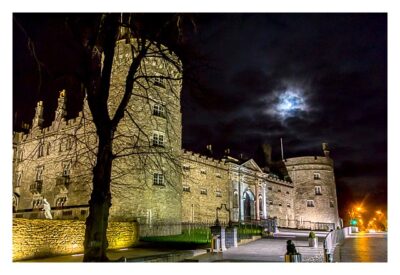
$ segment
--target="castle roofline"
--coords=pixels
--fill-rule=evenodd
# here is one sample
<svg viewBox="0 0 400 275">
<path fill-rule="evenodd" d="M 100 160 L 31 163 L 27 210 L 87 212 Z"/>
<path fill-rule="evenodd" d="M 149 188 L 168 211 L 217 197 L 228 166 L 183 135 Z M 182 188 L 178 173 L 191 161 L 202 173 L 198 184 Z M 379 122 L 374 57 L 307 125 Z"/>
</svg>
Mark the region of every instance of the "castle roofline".
<svg viewBox="0 0 400 275">
<path fill-rule="evenodd" d="M 326 165 L 333 166 L 333 161 L 330 157 L 320 156 L 305 156 L 301 157 L 298 157 L 288 158 L 284 160 L 284 164 L 287 165 L 296 165 L 315 164 L 322 164 Z"/>
</svg>

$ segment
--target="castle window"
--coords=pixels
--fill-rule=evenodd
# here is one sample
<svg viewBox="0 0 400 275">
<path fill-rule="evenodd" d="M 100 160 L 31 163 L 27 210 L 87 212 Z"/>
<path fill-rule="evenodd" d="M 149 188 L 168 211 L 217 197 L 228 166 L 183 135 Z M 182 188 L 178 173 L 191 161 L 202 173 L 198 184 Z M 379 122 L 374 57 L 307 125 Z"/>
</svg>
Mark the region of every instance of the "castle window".
<svg viewBox="0 0 400 275">
<path fill-rule="evenodd" d="M 207 195 L 207 189 L 201 189 L 200 194 L 203 195 Z"/>
<path fill-rule="evenodd" d="M 319 180 L 321 176 L 320 177 L 320 173 L 314 173 L 314 180 Z"/>
<path fill-rule="evenodd" d="M 315 186 L 315 195 L 322 195 L 321 190 L 321 186 Z"/>
<path fill-rule="evenodd" d="M 153 80 L 154 85 L 162 88 L 165 88 L 165 79 L 161 77 L 154 77 L 154 82 Z"/>
<path fill-rule="evenodd" d="M 68 177 L 70 174 L 70 161 L 64 161 L 62 164 L 63 171 L 62 174 L 63 177 Z"/>
<path fill-rule="evenodd" d="M 187 164 L 183 164 L 183 170 L 187 172 L 190 171 L 190 166 Z"/>
<path fill-rule="evenodd" d="M 38 158 L 43 157 L 44 153 L 44 148 L 43 141 L 41 140 L 38 147 Z"/>
<path fill-rule="evenodd" d="M 16 177 L 16 187 L 17 187 L 21 186 L 22 176 L 22 171 L 18 171 Z"/>
<path fill-rule="evenodd" d="M 334 208 L 334 201 L 332 199 L 330 202 L 330 208 Z"/>
<path fill-rule="evenodd" d="M 216 190 L 216 197 L 222 197 L 222 194 L 220 190 Z"/>
<path fill-rule="evenodd" d="M 164 182 L 164 175 L 161 173 L 154 173 L 153 176 L 153 185 L 163 186 L 165 185 Z"/>
<path fill-rule="evenodd" d="M 72 143 L 71 138 L 68 138 L 66 141 L 66 150 L 71 150 L 72 148 Z"/>
<path fill-rule="evenodd" d="M 43 174 L 44 166 L 39 166 L 38 168 L 37 166 L 36 175 L 36 181 L 42 181 L 43 179 Z"/>
<path fill-rule="evenodd" d="M 314 200 L 307 200 L 307 207 L 315 207 Z"/>
<path fill-rule="evenodd" d="M 291 207 L 290 203 L 287 203 L 287 208 L 290 208 Z"/>
<path fill-rule="evenodd" d="M 268 191 L 269 189 L 271 192 L 272 188 L 273 187 L 268 187 Z"/>
<path fill-rule="evenodd" d="M 271 199 L 269 202 L 269 205 L 273 205 L 273 201 Z"/>
<path fill-rule="evenodd" d="M 262 212 L 263 211 L 263 207 L 262 198 L 263 197 L 259 196 L 259 211 Z"/>
<path fill-rule="evenodd" d="M 153 146 L 162 147 L 164 147 L 164 135 L 160 133 L 153 133 L 153 140 L 152 142 Z"/>
<path fill-rule="evenodd" d="M 200 172 L 201 174 L 206 175 L 207 174 L 205 169 L 201 169 Z"/>
<path fill-rule="evenodd" d="M 60 138 L 59 147 L 59 152 L 63 151 L 62 150 L 62 148 L 64 141 L 63 137 L 61 140 Z"/>
<path fill-rule="evenodd" d="M 282 203 L 279 203 L 279 206 L 282 206 Z"/>
<path fill-rule="evenodd" d="M 238 193 L 236 190 L 233 195 L 233 208 L 238 208 Z"/>
<path fill-rule="evenodd" d="M 42 199 L 40 198 L 38 199 L 34 199 L 32 202 L 32 207 L 33 209 L 37 209 L 41 208 L 41 207 L 43 203 Z"/>
<path fill-rule="evenodd" d="M 186 192 L 190 192 L 190 186 L 184 185 L 183 187 L 183 191 Z"/>
<path fill-rule="evenodd" d="M 221 178 L 221 174 L 220 173 L 216 173 L 216 177 L 219 178 Z"/>
<path fill-rule="evenodd" d="M 290 194 L 290 192 L 288 191 L 286 191 L 286 194 Z"/>
<path fill-rule="evenodd" d="M 47 145 L 47 150 L 46 148 L 47 153 L 46 151 L 47 155 L 50 155 L 51 149 L 51 144 L 50 141 Z"/>
<path fill-rule="evenodd" d="M 153 109 L 153 115 L 156 116 L 160 117 L 165 118 L 165 109 L 163 105 L 159 104 L 154 104 Z"/>
<path fill-rule="evenodd" d="M 67 200 L 68 199 L 64 196 L 65 197 L 61 197 L 57 198 L 57 199 L 55 203 L 56 207 L 63 207 L 65 204 Z"/>
<path fill-rule="evenodd" d="M 23 159 L 24 151 L 22 150 L 20 151 L 19 151 L 17 159 L 19 160 L 17 161 L 22 161 Z"/>
<path fill-rule="evenodd" d="M 278 189 L 278 192 L 281 192 L 281 189 Z"/>
</svg>

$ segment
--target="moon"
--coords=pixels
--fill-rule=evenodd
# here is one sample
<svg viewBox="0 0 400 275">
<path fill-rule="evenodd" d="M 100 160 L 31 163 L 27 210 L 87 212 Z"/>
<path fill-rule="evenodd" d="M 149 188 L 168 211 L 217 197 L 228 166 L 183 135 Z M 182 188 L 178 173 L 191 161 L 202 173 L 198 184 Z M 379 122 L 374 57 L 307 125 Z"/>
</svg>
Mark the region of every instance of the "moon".
<svg viewBox="0 0 400 275">
<path fill-rule="evenodd" d="M 284 118 L 295 116 L 300 111 L 304 111 L 307 109 L 307 105 L 306 105 L 303 93 L 299 90 L 287 90 L 285 91 L 284 91 L 278 95 L 278 102 L 276 106 L 276 113 Z"/>
</svg>

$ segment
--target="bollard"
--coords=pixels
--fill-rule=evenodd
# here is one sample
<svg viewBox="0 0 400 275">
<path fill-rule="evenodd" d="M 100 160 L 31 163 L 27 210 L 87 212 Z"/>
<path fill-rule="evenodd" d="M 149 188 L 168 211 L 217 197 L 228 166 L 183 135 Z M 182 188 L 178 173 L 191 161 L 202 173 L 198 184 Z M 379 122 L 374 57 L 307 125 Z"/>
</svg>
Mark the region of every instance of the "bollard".
<svg viewBox="0 0 400 275">
<path fill-rule="evenodd" d="M 218 252 L 220 251 L 220 236 L 218 235 L 213 235 L 211 241 L 211 253 Z"/>
<path fill-rule="evenodd" d="M 324 249 L 324 254 L 325 262 L 333 262 L 333 256 L 330 252 L 329 254 L 329 249 Z"/>
</svg>

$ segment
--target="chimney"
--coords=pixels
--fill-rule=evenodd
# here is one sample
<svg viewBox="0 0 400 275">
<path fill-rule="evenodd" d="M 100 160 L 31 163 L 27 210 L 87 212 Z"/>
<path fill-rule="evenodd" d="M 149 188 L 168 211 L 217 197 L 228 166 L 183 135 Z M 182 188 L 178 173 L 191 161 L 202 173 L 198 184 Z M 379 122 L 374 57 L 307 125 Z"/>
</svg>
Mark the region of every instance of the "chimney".
<svg viewBox="0 0 400 275">
<path fill-rule="evenodd" d="M 212 156 L 213 155 L 212 146 L 213 145 L 209 144 L 207 146 L 206 144 L 207 153 L 210 155 L 208 156 Z"/>
<path fill-rule="evenodd" d="M 322 143 L 322 149 L 324 153 L 325 157 L 329 158 L 330 157 L 330 153 L 328 145 L 328 143 Z"/>
<path fill-rule="evenodd" d="M 229 156 L 230 154 L 230 148 L 228 148 L 224 150 L 224 152 L 225 156 Z"/>
<path fill-rule="evenodd" d="M 269 144 L 262 144 L 262 148 L 264 156 L 265 166 L 270 166 L 272 157 L 271 158 L 272 150 L 271 145 Z"/>
</svg>

